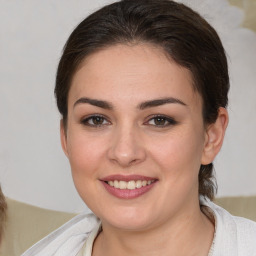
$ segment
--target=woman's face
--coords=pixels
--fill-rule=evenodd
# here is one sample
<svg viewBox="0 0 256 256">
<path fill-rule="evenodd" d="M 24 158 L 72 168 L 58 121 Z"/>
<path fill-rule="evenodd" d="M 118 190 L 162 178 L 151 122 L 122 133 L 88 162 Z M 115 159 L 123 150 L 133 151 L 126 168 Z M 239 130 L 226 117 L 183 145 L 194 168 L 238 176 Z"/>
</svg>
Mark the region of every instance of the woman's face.
<svg viewBox="0 0 256 256">
<path fill-rule="evenodd" d="M 206 141 L 206 134 L 202 117 L 202 100 L 200 96 L 193 88 L 191 75 L 189 71 L 167 58 L 162 50 L 150 45 L 143 44 L 135 46 L 116 45 L 102 50 L 89 56 L 82 64 L 74 76 L 68 98 L 68 118 L 66 135 L 62 126 L 62 145 L 69 160 L 75 185 L 81 197 L 91 210 L 106 224 L 120 228 L 132 230 L 143 230 L 155 227 L 177 218 L 183 218 L 198 208 L 198 173 L 203 158 Z"/>
</svg>

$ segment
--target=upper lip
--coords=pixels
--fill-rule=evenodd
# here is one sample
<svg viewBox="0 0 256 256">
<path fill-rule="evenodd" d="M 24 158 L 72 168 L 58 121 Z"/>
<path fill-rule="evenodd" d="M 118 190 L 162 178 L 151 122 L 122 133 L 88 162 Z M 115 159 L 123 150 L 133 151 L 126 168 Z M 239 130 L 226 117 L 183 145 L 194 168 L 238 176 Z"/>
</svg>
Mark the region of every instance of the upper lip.
<svg viewBox="0 0 256 256">
<path fill-rule="evenodd" d="M 117 174 L 113 175 L 110 175 L 100 179 L 100 180 L 105 181 L 115 181 L 113 180 L 122 181 L 128 181 L 126 182 L 130 181 L 135 180 L 133 181 L 142 180 L 147 180 L 145 181 L 154 180 L 158 180 L 154 177 L 150 177 L 139 175 L 124 175 Z"/>
</svg>

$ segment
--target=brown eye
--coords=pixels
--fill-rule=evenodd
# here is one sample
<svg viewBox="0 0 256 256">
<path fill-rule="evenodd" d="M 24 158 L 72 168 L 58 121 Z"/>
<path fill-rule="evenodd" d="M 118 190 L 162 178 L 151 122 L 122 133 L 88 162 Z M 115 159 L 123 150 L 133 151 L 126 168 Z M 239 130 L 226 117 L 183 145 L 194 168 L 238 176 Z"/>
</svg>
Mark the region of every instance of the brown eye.
<svg viewBox="0 0 256 256">
<path fill-rule="evenodd" d="M 150 119 L 147 123 L 149 125 L 158 127 L 163 128 L 161 127 L 166 127 L 171 125 L 175 125 L 177 122 L 173 119 L 169 117 L 165 116 L 154 116 L 154 117 Z"/>
<path fill-rule="evenodd" d="M 94 125 L 102 125 L 104 122 L 104 118 L 100 116 L 96 116 L 91 118 L 91 123 Z"/>
<path fill-rule="evenodd" d="M 165 125 L 167 121 L 165 118 L 161 117 L 158 117 L 154 118 L 154 121 L 155 125 Z"/>
<path fill-rule="evenodd" d="M 98 115 L 93 115 L 95 116 L 91 116 L 86 118 L 81 121 L 82 124 L 88 126 L 92 126 L 97 127 L 105 125 L 108 125 L 109 123 L 109 122 L 104 116 Z"/>
</svg>

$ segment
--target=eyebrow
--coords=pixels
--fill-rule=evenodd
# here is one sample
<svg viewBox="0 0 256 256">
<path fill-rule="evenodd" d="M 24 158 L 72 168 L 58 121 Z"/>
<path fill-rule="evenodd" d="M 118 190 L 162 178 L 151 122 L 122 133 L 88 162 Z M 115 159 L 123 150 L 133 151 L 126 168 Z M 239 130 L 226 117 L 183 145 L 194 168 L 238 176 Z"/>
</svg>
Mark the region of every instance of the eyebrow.
<svg viewBox="0 0 256 256">
<path fill-rule="evenodd" d="M 155 107 L 167 104 L 179 104 L 184 106 L 188 106 L 184 102 L 176 98 L 170 97 L 168 98 L 164 98 L 146 101 L 139 104 L 137 108 L 141 110 L 152 107 Z M 106 101 L 82 97 L 75 102 L 73 107 L 74 107 L 79 104 L 85 104 L 85 103 L 105 109 L 110 110 L 111 110 L 114 108 L 112 104 Z"/>
<path fill-rule="evenodd" d="M 79 104 L 83 104 L 85 103 L 95 106 L 105 109 L 112 110 L 113 108 L 112 104 L 106 101 L 94 99 L 86 98 L 87 97 L 83 97 L 79 99 L 75 102 L 73 107 L 74 107 Z"/>
<path fill-rule="evenodd" d="M 141 103 L 138 107 L 138 108 L 142 110 L 147 108 L 161 106 L 161 105 L 174 103 L 175 104 L 180 104 L 184 106 L 187 106 L 187 104 L 186 104 L 182 101 L 176 98 L 171 97 L 169 98 L 164 98 L 152 100 Z"/>
</svg>

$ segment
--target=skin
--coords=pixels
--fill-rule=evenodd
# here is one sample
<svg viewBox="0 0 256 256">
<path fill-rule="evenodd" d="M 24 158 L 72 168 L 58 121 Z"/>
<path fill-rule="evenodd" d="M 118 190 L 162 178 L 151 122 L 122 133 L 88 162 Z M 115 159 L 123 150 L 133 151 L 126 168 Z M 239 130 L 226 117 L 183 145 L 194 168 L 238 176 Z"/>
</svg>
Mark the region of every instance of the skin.
<svg viewBox="0 0 256 256">
<path fill-rule="evenodd" d="M 190 71 L 178 65 L 171 59 L 167 57 L 161 49 L 147 44 L 130 45 L 115 45 L 96 52 L 85 59 L 73 77 L 68 99 L 68 119 L 66 128 L 61 124 L 61 138 L 63 150 L 69 159 L 76 188 L 81 197 L 91 210 L 101 219 L 103 230 L 94 243 L 93 255 L 207 255 L 213 239 L 214 225 L 200 210 L 198 194 L 198 173 L 201 164 L 211 163 L 221 147 L 228 120 L 227 110 L 220 108 L 217 122 L 208 126 L 204 124 L 202 116 L 202 98 L 193 88 L 193 81 Z M 105 189 L 100 180 L 109 175 L 114 174 L 130 175 L 135 174 L 154 178 L 158 180 L 148 192 L 134 199 L 121 199 L 112 195 Z M 173 101 L 156 106 L 149 104 L 145 108 L 145 102 L 167 98 Z M 109 106 L 96 106 L 80 98 L 86 98 L 107 102 Z M 101 125 L 95 125 L 95 118 L 87 119 L 92 115 L 100 115 L 104 117 L 100 119 Z M 161 115 L 160 124 L 154 115 Z"/>
</svg>

